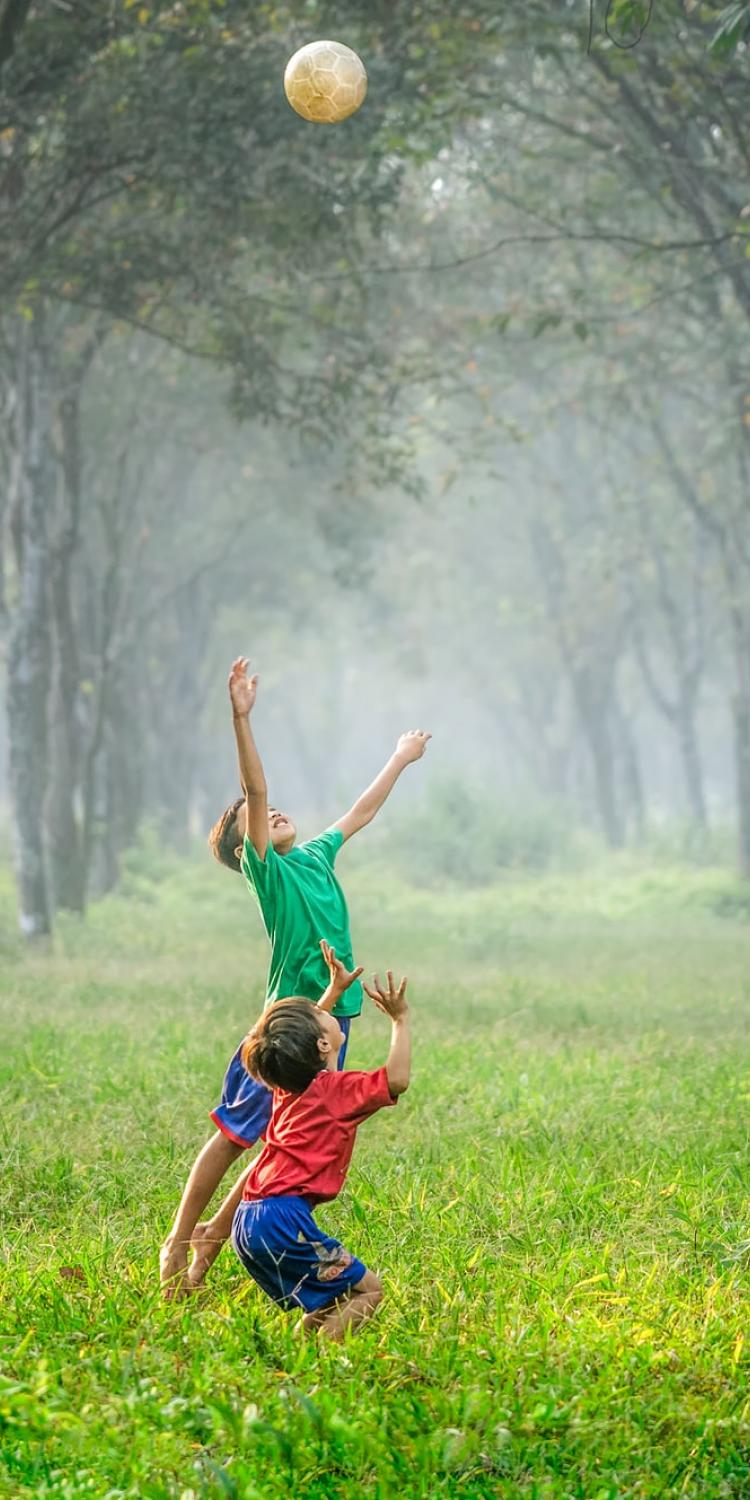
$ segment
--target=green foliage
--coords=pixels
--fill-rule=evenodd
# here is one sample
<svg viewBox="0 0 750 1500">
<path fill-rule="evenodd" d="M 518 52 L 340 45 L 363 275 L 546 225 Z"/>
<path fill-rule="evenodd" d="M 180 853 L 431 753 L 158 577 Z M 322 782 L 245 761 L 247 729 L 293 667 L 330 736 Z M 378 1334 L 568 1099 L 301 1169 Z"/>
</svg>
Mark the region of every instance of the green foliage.
<svg viewBox="0 0 750 1500">
<path fill-rule="evenodd" d="M 122 875 L 121 894 L 126 897 L 131 896 L 139 888 L 154 889 L 175 872 L 174 855 L 167 846 L 163 833 L 157 824 L 147 822 L 140 827 L 136 841 L 122 853 L 120 864 Z"/>
<path fill-rule="evenodd" d="M 733 52 L 740 42 L 747 41 L 750 37 L 750 3 L 746 0 L 735 0 L 730 4 L 724 7 L 719 16 L 719 20 L 711 42 L 710 50 L 715 54 L 721 55 Z"/>
<path fill-rule="evenodd" d="M 554 804 L 511 802 L 458 777 L 436 782 L 428 798 L 396 824 L 392 837 L 402 870 L 415 879 L 428 884 L 449 879 L 459 884 L 480 885 L 489 883 L 501 872 L 514 869 L 536 871 L 568 863 L 576 856 L 576 837 L 570 810 Z"/>
<path fill-rule="evenodd" d="M 397 197 L 404 169 L 389 143 L 388 101 L 401 84 L 404 64 L 395 34 L 351 20 L 351 8 L 332 3 L 306 7 L 228 3 L 176 6 L 153 0 L 147 5 L 93 6 L 75 14 L 32 8 L 2 75 L 0 202 L 0 304 L 33 320 L 40 297 L 76 306 L 83 321 L 97 312 L 123 326 L 136 326 L 233 369 L 233 406 L 242 415 L 292 418 L 298 431 L 327 439 L 333 414 L 361 386 L 382 402 L 382 379 L 392 363 L 392 350 L 375 340 L 363 359 L 362 288 L 346 276 L 335 289 L 309 283 L 313 271 L 325 272 L 337 256 L 353 256 L 360 238 L 376 239 Z M 370 46 L 377 85 L 367 110 L 348 123 L 343 138 L 303 124 L 287 106 L 281 84 L 285 61 L 298 42 L 300 26 L 314 25 L 333 35 L 344 26 L 353 43 Z"/>
<path fill-rule="evenodd" d="M 193 1154 L 205 1136 L 223 1065 L 261 992 L 266 950 L 243 885 L 201 859 L 154 881 L 153 907 L 110 897 L 90 927 L 65 929 L 55 959 L 6 964 L 0 979 L 4 1169 L 0 1181 L 4 1271 L 0 1291 L 0 1495 L 5 1500 L 224 1500 L 383 1500 L 397 1492 L 414 1500 L 493 1500 L 522 1494 L 548 1500 L 740 1500 L 748 1493 L 746 1280 L 748 1256 L 744 1121 L 750 1073 L 746 1026 L 750 928 L 716 923 L 689 900 L 716 872 L 627 871 L 511 882 L 487 892 L 418 893 L 362 866 L 351 883 L 355 936 L 363 962 L 408 966 L 413 988 L 416 1079 L 397 1109 L 363 1126 L 347 1189 L 319 1218 L 383 1273 L 387 1297 L 377 1319 L 344 1349 L 316 1348 L 260 1296 L 227 1251 L 201 1300 L 170 1308 L 156 1291 L 156 1252 Z M 387 1029 L 373 1007 L 356 1024 L 352 1062 L 367 1067 L 382 1059 Z M 142 879 L 161 867 L 153 851 L 139 856 Z"/>
<path fill-rule="evenodd" d="M 690 864 L 731 867 L 736 834 L 731 826 L 718 824 L 709 829 L 702 829 L 689 819 L 670 819 L 650 824 L 641 842 L 641 850 L 644 858 L 654 862 L 674 866 Z"/>
</svg>

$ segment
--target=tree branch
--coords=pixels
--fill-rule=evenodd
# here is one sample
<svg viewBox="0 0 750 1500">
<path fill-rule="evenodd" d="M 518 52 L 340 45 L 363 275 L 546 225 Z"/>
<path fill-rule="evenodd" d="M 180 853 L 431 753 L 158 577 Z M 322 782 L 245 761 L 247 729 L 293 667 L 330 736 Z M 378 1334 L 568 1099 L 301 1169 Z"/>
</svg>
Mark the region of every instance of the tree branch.
<svg viewBox="0 0 750 1500">
<path fill-rule="evenodd" d="M 717 247 L 728 242 L 745 238 L 740 231 L 732 230 L 718 236 L 710 233 L 700 238 L 656 241 L 616 232 L 596 231 L 582 233 L 566 230 L 547 235 L 521 234 L 501 237 L 486 247 L 451 261 L 437 262 L 419 262 L 404 266 L 395 265 L 358 267 L 356 271 L 330 274 L 315 272 L 309 273 L 310 278 L 323 282 L 348 281 L 362 276 L 416 274 L 454 270 L 487 258 L 506 248 L 527 245 L 568 242 L 591 243 L 603 243 L 633 247 L 658 253 Z"/>
</svg>

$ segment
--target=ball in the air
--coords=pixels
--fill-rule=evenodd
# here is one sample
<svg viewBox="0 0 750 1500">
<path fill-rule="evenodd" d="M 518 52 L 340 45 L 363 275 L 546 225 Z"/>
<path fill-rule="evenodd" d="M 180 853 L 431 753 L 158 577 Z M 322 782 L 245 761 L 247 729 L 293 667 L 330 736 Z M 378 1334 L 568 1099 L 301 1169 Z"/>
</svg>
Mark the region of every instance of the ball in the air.
<svg viewBox="0 0 750 1500">
<path fill-rule="evenodd" d="M 344 120 L 358 110 L 364 101 L 367 90 L 367 73 L 357 53 L 343 44 L 333 41 L 316 41 L 300 48 L 290 59 L 285 70 L 284 85 L 287 98 L 293 109 L 306 120 L 318 123 L 336 123 Z"/>
</svg>

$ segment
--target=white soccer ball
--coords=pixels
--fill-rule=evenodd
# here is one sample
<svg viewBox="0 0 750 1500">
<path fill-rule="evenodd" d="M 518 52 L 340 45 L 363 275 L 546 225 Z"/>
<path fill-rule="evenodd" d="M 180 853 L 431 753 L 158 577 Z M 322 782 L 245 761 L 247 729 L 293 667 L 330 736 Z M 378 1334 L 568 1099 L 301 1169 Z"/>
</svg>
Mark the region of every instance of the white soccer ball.
<svg viewBox="0 0 750 1500">
<path fill-rule="evenodd" d="M 367 74 L 359 56 L 349 47 L 334 41 L 316 41 L 301 48 L 289 59 L 284 76 L 284 86 L 287 98 L 293 109 L 306 120 L 318 123 L 337 123 L 347 118 L 361 107 L 367 92 Z"/>
</svg>

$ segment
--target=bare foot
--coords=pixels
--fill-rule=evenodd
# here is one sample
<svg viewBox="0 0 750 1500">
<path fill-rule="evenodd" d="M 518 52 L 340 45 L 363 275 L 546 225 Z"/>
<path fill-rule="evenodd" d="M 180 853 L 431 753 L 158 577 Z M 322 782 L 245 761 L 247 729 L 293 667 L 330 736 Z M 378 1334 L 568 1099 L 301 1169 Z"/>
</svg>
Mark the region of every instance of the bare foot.
<svg viewBox="0 0 750 1500">
<path fill-rule="evenodd" d="M 168 1236 L 161 1248 L 159 1258 L 160 1280 L 165 1298 L 169 1300 L 178 1300 L 185 1295 L 185 1282 L 187 1270 L 187 1243 L 183 1241 L 175 1243 Z"/>
<path fill-rule="evenodd" d="M 201 1286 L 208 1271 L 220 1252 L 225 1240 L 216 1231 L 211 1221 L 196 1225 L 191 1238 L 191 1248 L 193 1252 L 193 1258 L 186 1275 L 186 1285 L 189 1290 L 194 1290 Z"/>
</svg>

